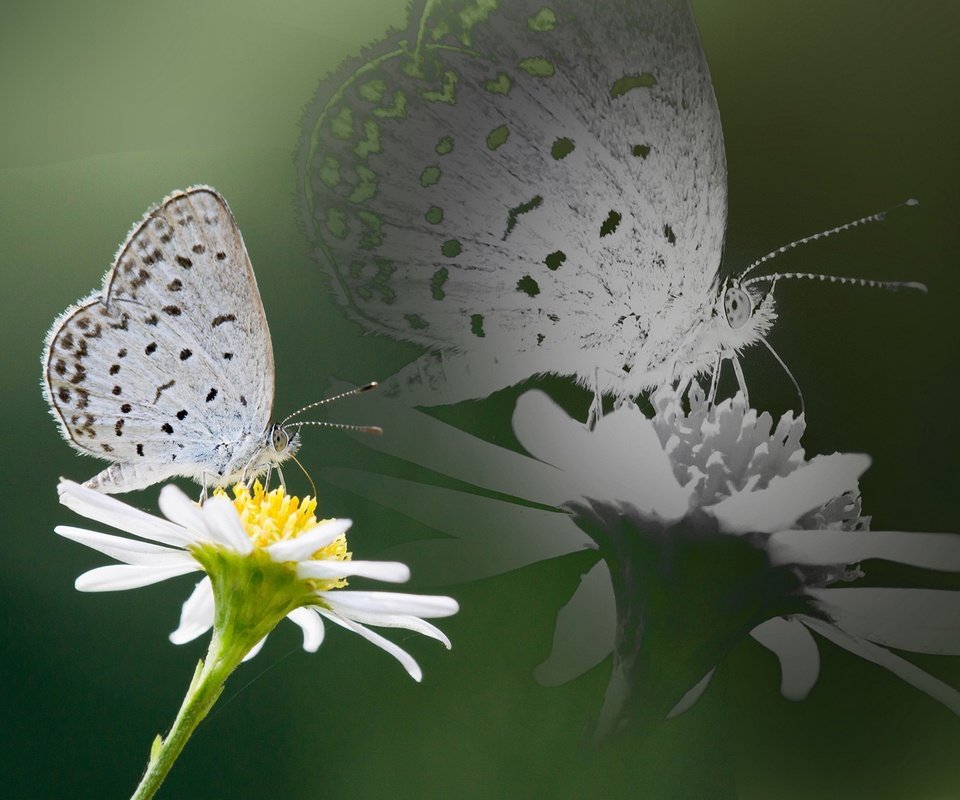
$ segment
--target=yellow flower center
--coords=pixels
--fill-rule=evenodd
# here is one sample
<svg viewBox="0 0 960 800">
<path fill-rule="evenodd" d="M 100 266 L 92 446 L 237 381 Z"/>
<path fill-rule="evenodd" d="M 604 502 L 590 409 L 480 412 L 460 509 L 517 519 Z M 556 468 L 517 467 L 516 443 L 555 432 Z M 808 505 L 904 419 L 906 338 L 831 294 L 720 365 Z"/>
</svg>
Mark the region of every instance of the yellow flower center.
<svg viewBox="0 0 960 800">
<path fill-rule="evenodd" d="M 318 501 L 308 495 L 301 500 L 295 496 L 287 495 L 282 487 L 267 492 L 257 480 L 250 490 L 243 482 L 233 485 L 233 504 L 240 518 L 242 525 L 255 547 L 262 548 L 277 542 L 294 538 L 316 527 L 319 523 L 314 514 Z M 332 560 L 347 561 L 353 558 L 344 533 L 312 555 L 312 560 Z M 347 579 L 310 581 L 320 590 L 346 587 Z M 229 497 L 226 492 L 219 488 L 214 494 Z"/>
</svg>

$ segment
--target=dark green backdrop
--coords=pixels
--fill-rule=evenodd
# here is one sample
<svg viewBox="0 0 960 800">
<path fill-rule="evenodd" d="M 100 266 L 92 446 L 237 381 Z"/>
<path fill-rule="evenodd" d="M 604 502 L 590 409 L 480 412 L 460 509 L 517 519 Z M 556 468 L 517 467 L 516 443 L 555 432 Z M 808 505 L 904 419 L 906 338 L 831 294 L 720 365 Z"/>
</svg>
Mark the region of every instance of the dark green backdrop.
<svg viewBox="0 0 960 800">
<path fill-rule="evenodd" d="M 362 334 L 333 305 L 294 220 L 295 150 L 301 111 L 328 70 L 405 18 L 403 0 L 239 0 L 118 3 L 94 0 L 84 3 L 4 2 L 0 30 L 0 234 L 4 478 L 0 605 L 3 624 L 0 670 L 0 796 L 20 798 L 125 797 L 139 778 L 152 736 L 169 726 L 203 643 L 177 648 L 167 642 L 190 579 L 128 593 L 80 596 L 71 586 L 76 574 L 105 560 L 52 534 L 54 524 L 76 520 L 56 505 L 56 476 L 87 477 L 97 468 L 62 443 L 39 395 L 39 358 L 44 332 L 60 310 L 98 284 L 121 237 L 145 209 L 172 189 L 203 181 L 219 188 L 232 204 L 256 268 L 276 350 L 280 413 L 320 397 L 331 375 L 357 381 L 389 375 L 414 352 Z M 424 665 L 425 683 L 416 686 L 387 655 L 337 629 L 312 657 L 301 651 L 292 625 L 278 631 L 262 654 L 236 676 L 218 710 L 192 741 L 162 795 L 169 798 L 478 797 L 585 796 L 930 799 L 960 798 L 960 719 L 886 673 L 824 643 L 822 680 L 805 703 L 781 700 L 775 659 L 749 641 L 732 652 L 701 704 L 638 751 L 608 759 L 608 786 L 591 791 L 578 741 L 602 695 L 608 664 L 565 687 L 544 690 L 530 672 L 548 654 L 555 613 L 575 585 L 584 561 L 572 556 L 450 591 L 461 600 L 462 613 L 443 625 L 455 643 L 452 653 L 419 639 L 403 640 Z M 803 386 L 809 421 L 807 452 L 865 451 L 875 459 L 863 482 L 864 507 L 878 529 L 960 531 L 956 490 L 960 269 L 957 70 L 960 12 L 953 1 L 702 0 L 695 5 L 724 123 L 731 181 L 727 263 L 734 268 L 781 244 L 916 195 L 922 206 L 783 260 L 783 268 L 927 281 L 928 298 L 806 285 L 779 286 L 781 320 L 771 338 Z M 348 494 L 320 486 L 324 512 L 355 519 L 352 550 L 365 558 L 413 531 L 413 524 Z M 790 384 L 768 356 L 755 352 L 746 367 L 756 405 L 777 410 L 796 401 Z M 359 446 L 343 437 L 315 432 L 303 449 L 308 468 L 357 463 Z M 916 658 L 915 662 L 960 687 L 960 658 Z"/>
</svg>

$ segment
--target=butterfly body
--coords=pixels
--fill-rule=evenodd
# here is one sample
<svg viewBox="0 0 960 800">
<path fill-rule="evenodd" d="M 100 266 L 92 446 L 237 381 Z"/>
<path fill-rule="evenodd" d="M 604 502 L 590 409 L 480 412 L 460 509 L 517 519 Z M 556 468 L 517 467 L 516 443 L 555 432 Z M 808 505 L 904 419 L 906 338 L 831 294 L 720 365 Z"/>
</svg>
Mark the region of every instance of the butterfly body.
<svg viewBox="0 0 960 800">
<path fill-rule="evenodd" d="M 225 201 L 213 188 L 200 186 L 172 194 L 140 220 L 121 246 L 101 288 L 64 312 L 48 332 L 43 355 L 43 391 L 64 438 L 81 452 L 115 462 L 87 483 L 105 493 L 131 491 L 174 476 L 190 477 L 205 485 L 220 485 L 259 474 L 295 453 L 300 439 L 270 425 L 273 401 L 274 367 L 270 335 L 250 261 L 237 225 Z"/>
<path fill-rule="evenodd" d="M 679 0 L 591 3 L 572 0 L 491 4 L 439 0 L 414 12 L 409 28 L 371 51 L 364 64 L 349 66 L 332 92 L 322 92 L 308 122 L 302 162 L 306 223 L 316 236 L 320 258 L 344 307 L 369 330 L 422 345 L 431 352 L 394 378 L 394 387 L 415 403 L 436 404 L 480 396 L 539 373 L 571 374 L 586 387 L 624 399 L 678 377 L 708 371 L 718 354 L 748 345 L 772 322 L 772 311 L 733 331 L 722 313 L 723 290 L 718 277 L 727 215 L 726 168 L 719 112 L 690 7 Z"/>
</svg>

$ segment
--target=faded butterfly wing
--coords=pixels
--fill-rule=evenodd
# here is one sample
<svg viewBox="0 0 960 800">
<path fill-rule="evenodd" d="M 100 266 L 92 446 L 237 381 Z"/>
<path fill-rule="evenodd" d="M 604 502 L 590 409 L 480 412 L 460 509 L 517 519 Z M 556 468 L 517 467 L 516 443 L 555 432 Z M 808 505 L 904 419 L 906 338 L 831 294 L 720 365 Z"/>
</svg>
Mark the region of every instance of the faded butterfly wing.
<svg viewBox="0 0 960 800">
<path fill-rule="evenodd" d="M 585 386 L 622 398 L 710 367 L 719 351 L 748 345 L 772 320 L 772 308 L 734 329 L 716 310 L 721 290 L 717 281 L 726 221 L 726 166 L 717 104 L 691 10 L 686 2 L 659 1 L 586 3 L 581 0 L 492 3 L 441 0 L 416 6 L 407 29 L 380 44 L 323 87 L 307 117 L 301 165 L 305 221 L 341 303 L 368 329 L 425 346 L 432 352 L 393 379 L 393 388 L 415 403 L 435 405 L 483 395 L 538 373 L 573 375 Z"/>
</svg>

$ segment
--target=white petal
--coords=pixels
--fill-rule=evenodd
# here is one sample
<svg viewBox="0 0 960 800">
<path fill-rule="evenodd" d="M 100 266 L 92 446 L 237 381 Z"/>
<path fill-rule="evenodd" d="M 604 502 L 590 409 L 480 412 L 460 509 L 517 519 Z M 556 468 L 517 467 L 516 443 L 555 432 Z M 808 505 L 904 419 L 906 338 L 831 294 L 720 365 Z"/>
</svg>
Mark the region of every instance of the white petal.
<svg viewBox="0 0 960 800">
<path fill-rule="evenodd" d="M 781 670 L 781 693 L 786 699 L 797 701 L 805 699 L 816 683 L 819 675 L 820 667 L 820 656 L 816 642 L 806 627 L 794 618 L 774 617 L 760 624 L 751 631 L 751 635 L 757 642 L 775 654 L 779 661 Z"/>
<path fill-rule="evenodd" d="M 55 532 L 64 537 L 89 547 L 127 564 L 162 566 L 171 566 L 193 560 L 191 555 L 183 550 L 171 548 L 149 542 L 106 534 L 63 525 L 55 527 Z"/>
<path fill-rule="evenodd" d="M 557 615 L 550 656 L 534 670 L 534 678 L 543 686 L 557 686 L 572 680 L 597 665 L 613 651 L 616 623 L 615 599 L 608 566 L 601 560 L 582 576 L 579 585 L 569 601 Z"/>
<path fill-rule="evenodd" d="M 952 710 L 955 714 L 960 715 L 960 692 L 906 660 L 886 649 L 865 640 L 858 639 L 827 623 L 811 617 L 801 616 L 803 622 L 826 638 L 843 648 L 860 657 L 884 667 L 907 683 L 913 686 Z"/>
<path fill-rule="evenodd" d="M 675 705 L 667 715 L 667 719 L 672 719 L 686 712 L 696 704 L 707 688 L 712 679 L 716 668 L 713 668 L 702 678 L 698 681 L 696 685 L 686 692 L 679 702 Z"/>
<path fill-rule="evenodd" d="M 225 496 L 215 496 L 207 499 L 202 506 L 201 513 L 205 518 L 208 530 L 218 537 L 219 541 L 231 550 L 243 554 L 249 553 L 254 549 L 250 538 L 244 530 L 234 505 Z"/>
<path fill-rule="evenodd" d="M 935 570 L 960 572 L 960 534 L 886 531 L 786 530 L 776 533 L 769 539 L 768 550 L 773 564 L 806 564 L 827 565 L 846 564 L 874 558 Z"/>
<path fill-rule="evenodd" d="M 448 650 L 452 648 L 452 644 L 449 639 L 440 629 L 423 619 L 409 615 L 364 613 L 351 611 L 349 614 L 350 618 L 360 623 L 377 627 L 387 627 L 411 630 L 443 643 Z"/>
<path fill-rule="evenodd" d="M 204 517 L 199 507 L 194 503 L 175 485 L 170 484 L 162 488 L 158 500 L 158 505 L 165 516 L 172 521 L 186 528 L 190 533 L 189 542 L 204 541 L 217 541 L 216 537 L 209 531 Z"/>
<path fill-rule="evenodd" d="M 960 655 L 960 592 L 943 590 L 903 588 L 863 588 L 810 589 L 807 593 L 818 601 L 820 608 L 827 613 L 835 626 L 854 636 L 899 649 L 923 653 Z"/>
<path fill-rule="evenodd" d="M 242 662 L 246 662 L 254 658 L 262 649 L 267 639 L 267 636 L 265 636 L 255 644 L 242 659 Z"/>
<path fill-rule="evenodd" d="M 362 625 L 347 618 L 318 607 L 318 612 L 331 621 L 358 634 L 379 647 L 397 659 L 412 678 L 419 683 L 422 679 L 422 672 L 417 663 L 407 652 L 389 640 Z"/>
<path fill-rule="evenodd" d="M 319 523 L 316 527 L 305 532 L 293 539 L 282 540 L 265 548 L 273 561 L 280 562 L 297 562 L 306 559 L 318 550 L 329 544 L 351 527 L 352 521 L 348 519 L 334 519 Z"/>
<path fill-rule="evenodd" d="M 321 617 L 314 609 L 302 607 L 293 610 L 286 617 L 299 626 L 303 633 L 303 649 L 308 652 L 316 652 L 322 643 L 324 636 L 324 628 Z"/>
<path fill-rule="evenodd" d="M 193 537 L 181 527 L 172 523 L 142 511 L 98 491 L 84 487 L 74 482 L 64 480 L 57 486 L 61 503 L 80 515 L 143 538 L 180 547 L 193 541 Z"/>
<path fill-rule="evenodd" d="M 151 585 L 199 569 L 199 564 L 194 563 L 177 566 L 163 567 L 121 565 L 112 565 L 96 568 L 82 574 L 76 579 L 75 588 L 79 591 L 91 592 L 125 590 Z"/>
<path fill-rule="evenodd" d="M 389 592 L 338 590 L 322 593 L 325 601 L 349 612 L 354 611 L 362 613 L 411 615 L 423 618 L 431 618 L 451 616 L 460 609 L 454 598 L 443 596 L 420 595 Z"/>
<path fill-rule="evenodd" d="M 214 618 L 214 597 L 209 577 L 205 577 L 197 583 L 192 593 L 182 606 L 179 625 L 169 636 L 171 642 L 178 645 L 187 643 L 206 633 L 213 626 Z"/>
<path fill-rule="evenodd" d="M 754 531 L 773 532 L 794 527 L 797 519 L 807 512 L 818 508 L 832 499 L 848 491 L 856 492 L 859 478 L 870 465 L 869 456 L 856 454 L 835 454 L 828 456 L 819 456 L 784 477 L 774 477 L 765 490 L 742 492 L 725 499 L 711 508 L 723 531 L 733 533 L 745 533 Z"/>
<path fill-rule="evenodd" d="M 399 562 L 373 561 L 339 561 L 331 559 L 320 561 L 308 561 L 299 563 L 297 567 L 297 573 L 299 577 L 304 578 L 325 579 L 352 576 L 366 577 L 387 582 L 400 583 L 408 581 L 410 577 L 410 570 L 406 565 Z"/>
</svg>

